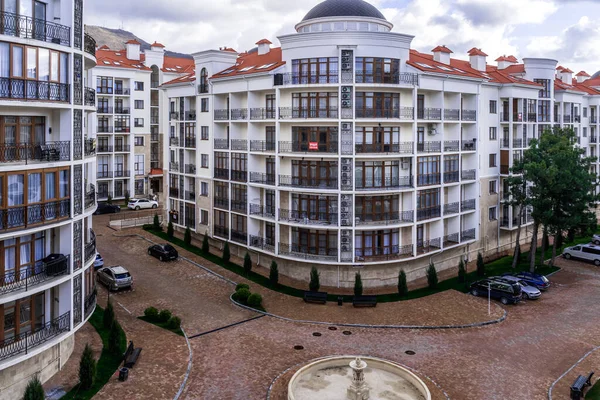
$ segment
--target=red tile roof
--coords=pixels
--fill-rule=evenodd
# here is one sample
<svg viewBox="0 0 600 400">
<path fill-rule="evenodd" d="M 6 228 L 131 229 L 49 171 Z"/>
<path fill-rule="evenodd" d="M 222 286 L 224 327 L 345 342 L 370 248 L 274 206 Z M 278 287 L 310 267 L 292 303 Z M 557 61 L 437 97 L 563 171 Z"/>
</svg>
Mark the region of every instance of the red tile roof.
<svg viewBox="0 0 600 400">
<path fill-rule="evenodd" d="M 271 48 L 268 54 L 259 55 L 257 51 L 250 53 L 240 53 L 235 65 L 217 73 L 212 76 L 213 79 L 227 77 L 267 72 L 279 68 L 286 63 L 282 60 L 282 55 L 281 48 Z"/>
<path fill-rule="evenodd" d="M 588 72 L 583 71 L 581 71 L 575 76 L 589 77 L 591 76 L 587 73 Z"/>
<path fill-rule="evenodd" d="M 512 55 L 511 55 L 506 58 L 507 60 L 508 61 L 516 63 L 518 62 L 518 59 Z"/>
<path fill-rule="evenodd" d="M 588 87 L 600 87 L 600 76 L 599 78 L 591 79 L 589 79 L 581 83 L 580 85 Z"/>
<path fill-rule="evenodd" d="M 134 39 L 132 39 L 128 41 L 127 40 L 126 44 L 132 44 L 141 45 L 141 43 Z"/>
<path fill-rule="evenodd" d="M 488 55 L 485 53 L 479 48 L 479 49 L 474 47 L 470 51 L 469 49 L 468 55 L 471 56 L 483 56 L 487 57 Z"/>
<path fill-rule="evenodd" d="M 237 51 L 235 49 L 227 47 L 225 47 L 219 50 L 224 51 L 230 52 L 237 53 Z"/>
<path fill-rule="evenodd" d="M 166 47 L 162 44 L 155 41 L 151 46 L 152 47 L 157 47 L 164 48 Z"/>
<path fill-rule="evenodd" d="M 152 70 L 144 65 L 145 57 L 144 53 L 140 54 L 140 60 L 131 60 L 127 59 L 127 54 L 126 50 L 110 50 L 104 46 L 96 50 L 97 66 L 100 67 L 112 67 L 143 70 L 144 71 Z M 172 57 L 165 56 L 163 66 L 161 70 L 168 73 L 181 73 L 179 74 L 189 73 L 194 71 L 195 64 L 193 59 Z"/>
<path fill-rule="evenodd" d="M 272 44 L 272 42 L 271 42 L 267 39 L 263 39 L 261 40 L 257 42 L 256 41 L 256 45 L 267 44 Z"/>
<path fill-rule="evenodd" d="M 498 62 L 505 61 L 511 61 L 505 56 L 501 56 L 494 61 Z"/>
<path fill-rule="evenodd" d="M 503 69 L 501 71 L 508 74 L 518 74 L 525 73 L 525 68 L 524 64 L 512 64 L 514 65 L 510 65 Z"/>
<path fill-rule="evenodd" d="M 555 91 L 567 91 L 567 90 L 571 91 L 575 91 L 587 93 L 587 91 L 582 89 L 578 86 L 576 88 L 576 86 L 564 83 L 563 81 L 559 79 L 555 79 L 554 84 Z"/>
<path fill-rule="evenodd" d="M 164 72 L 185 73 L 189 73 L 194 72 L 195 68 L 195 64 L 194 60 L 190 58 L 186 58 L 172 57 L 165 56 L 162 71 Z"/>
<path fill-rule="evenodd" d="M 573 71 L 567 68 L 565 68 L 560 72 L 569 73 L 573 73 Z"/>
<path fill-rule="evenodd" d="M 196 81 L 195 72 L 193 72 L 176 78 L 170 81 L 164 83 L 160 86 L 182 83 L 188 83 Z"/>
<path fill-rule="evenodd" d="M 152 168 L 149 175 L 152 176 L 161 176 L 163 175 L 163 171 L 162 169 Z"/>
<path fill-rule="evenodd" d="M 438 46 L 432 50 L 433 53 L 437 52 L 441 52 L 450 54 L 453 53 L 451 50 L 444 45 L 440 46 Z"/>
</svg>

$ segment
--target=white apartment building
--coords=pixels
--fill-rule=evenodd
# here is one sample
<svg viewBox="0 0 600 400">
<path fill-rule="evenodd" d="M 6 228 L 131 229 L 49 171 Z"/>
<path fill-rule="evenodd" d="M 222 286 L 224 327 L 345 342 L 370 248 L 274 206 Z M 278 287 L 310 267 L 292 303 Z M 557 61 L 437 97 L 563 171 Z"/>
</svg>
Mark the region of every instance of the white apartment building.
<svg viewBox="0 0 600 400">
<path fill-rule="evenodd" d="M 36 374 L 43 383 L 63 367 L 73 351 L 75 333 L 91 315 L 96 306 L 96 289 L 93 264 L 96 255 L 95 238 L 92 228 L 92 214 L 96 208 L 94 135 L 87 135 L 86 127 L 95 116 L 95 91 L 88 88 L 92 69 L 96 65 L 94 40 L 83 33 L 84 0 L 42 1 L 6 0 L 0 9 L 4 23 L 0 30 L 0 397 L 4 399 L 20 399 L 28 382 Z"/>
<path fill-rule="evenodd" d="M 105 46 L 100 47 L 95 54 L 98 60 L 97 67 L 93 69 L 93 78 L 96 82 L 97 104 L 97 118 L 94 124 L 97 133 L 97 161 L 98 201 L 107 200 L 109 196 L 114 199 L 124 199 L 128 193 L 131 198 L 137 196 L 154 195 L 161 196 L 163 176 L 162 153 L 162 137 L 159 124 L 162 117 L 167 118 L 166 110 L 162 109 L 161 91 L 157 88 L 161 84 L 193 70 L 194 64 L 192 59 L 165 56 L 165 45 L 154 42 L 149 50 L 142 50 L 139 42 L 131 39 L 123 50 L 112 50 Z"/>
<path fill-rule="evenodd" d="M 422 277 L 430 261 L 440 269 L 457 266 L 460 258 L 473 260 L 477 253 L 492 254 L 509 250 L 515 241 L 519 212 L 506 205 L 506 180 L 512 163 L 543 130 L 557 124 L 574 128 L 588 154 L 597 155 L 598 117 L 600 110 L 600 79 L 587 80 L 583 72 L 574 80 L 571 71 L 548 59 L 501 57 L 493 65 L 481 49 L 471 48 L 468 60 L 453 59 L 447 46 L 439 46 L 426 54 L 410 48 L 413 36 L 392 32 L 393 26 L 375 7 L 361 0 L 326 0 L 312 9 L 296 27 L 296 33 L 278 37 L 281 47 L 274 49 L 266 38 L 258 42 L 256 48 L 240 54 L 228 48 L 194 53 L 195 72 L 163 84 L 172 111 L 197 113 L 194 121 L 170 120 L 170 147 L 165 147 L 168 216 L 175 224 L 232 244 L 233 253 L 242 256 L 248 249 L 256 262 L 267 267 L 275 259 L 282 274 L 307 281 L 312 265 L 319 268 L 322 285 L 352 287 L 356 270 L 361 272 L 365 286 L 395 285 L 400 268 L 412 279 Z M 531 239 L 531 217 L 527 209 L 523 216 L 522 241 Z"/>
</svg>

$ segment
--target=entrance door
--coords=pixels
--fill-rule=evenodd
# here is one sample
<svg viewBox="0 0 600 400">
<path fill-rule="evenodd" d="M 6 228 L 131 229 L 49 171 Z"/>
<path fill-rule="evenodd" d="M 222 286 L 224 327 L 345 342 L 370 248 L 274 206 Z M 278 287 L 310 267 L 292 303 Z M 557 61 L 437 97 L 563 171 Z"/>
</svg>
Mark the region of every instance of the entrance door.
<svg viewBox="0 0 600 400">
<path fill-rule="evenodd" d="M 425 106 L 424 108 L 425 103 L 424 100 L 424 96 L 423 94 L 419 94 L 417 97 L 417 119 L 424 119 L 424 112 Z"/>
<path fill-rule="evenodd" d="M 424 227 L 423 225 L 419 225 L 417 228 L 417 246 L 418 248 L 422 248 L 424 245 Z"/>
</svg>

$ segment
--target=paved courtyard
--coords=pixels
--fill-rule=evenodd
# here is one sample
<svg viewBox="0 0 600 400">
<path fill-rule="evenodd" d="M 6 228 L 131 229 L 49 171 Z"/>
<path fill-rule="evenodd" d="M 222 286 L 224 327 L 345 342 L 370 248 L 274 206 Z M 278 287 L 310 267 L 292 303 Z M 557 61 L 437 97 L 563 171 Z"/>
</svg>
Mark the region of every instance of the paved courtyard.
<svg viewBox="0 0 600 400">
<path fill-rule="evenodd" d="M 154 328 L 136 319 L 146 307 L 168 308 L 181 317 L 193 350 L 193 364 L 182 399 L 264 399 L 273 380 L 288 369 L 318 357 L 345 354 L 363 354 L 391 360 L 408 366 L 421 376 L 431 378 L 453 399 L 547 399 L 550 385 L 585 354 L 600 344 L 600 307 L 600 270 L 590 265 L 559 259 L 563 270 L 551 278 L 555 286 L 539 300 L 506 307 L 508 314 L 505 321 L 484 327 L 460 329 L 391 329 L 344 327 L 329 331 L 328 326 L 286 321 L 244 310 L 232 304 L 228 298 L 234 288 L 232 284 L 187 261 L 162 263 L 146 254 L 149 242 L 134 234 L 144 234 L 139 230 L 114 231 L 106 228 L 105 217 L 97 217 L 94 223 L 98 239 L 98 248 L 108 265 L 122 264 L 131 271 L 135 280 L 133 291 L 114 294 L 117 310 L 130 339 L 143 344 L 145 349 L 127 384 L 128 398 L 172 399 L 184 378 L 189 356 L 185 342 L 181 337 Z M 482 320 L 487 316 L 487 301 L 454 292 L 427 299 L 398 303 L 388 309 L 379 306 L 365 311 L 364 319 L 367 323 L 387 320 L 402 321 L 393 314 L 411 316 L 413 322 L 420 322 L 413 316 L 423 310 L 424 326 L 447 317 L 429 309 L 468 310 Z M 265 305 L 268 311 L 282 313 L 294 311 L 289 316 L 295 319 L 342 323 L 337 307 L 305 306 L 299 299 L 265 295 Z M 575 375 L 599 368 L 600 355 L 594 353 L 556 385 L 554 398 L 563 399 Z M 118 398 L 119 382 L 113 382 L 101 392 L 100 398 Z M 352 307 L 344 306 L 341 310 L 349 315 L 348 322 L 359 322 Z M 213 266 L 222 275 L 237 282 L 244 281 L 235 275 Z M 185 256 L 206 267 L 205 260 L 182 251 Z M 493 317 L 503 313 L 503 308 L 495 304 Z M 443 391 L 435 389 L 434 398 L 444 398 Z M 304 346 L 304 350 L 293 350 L 296 345 Z M 406 355 L 407 350 L 415 351 L 416 355 Z"/>
</svg>

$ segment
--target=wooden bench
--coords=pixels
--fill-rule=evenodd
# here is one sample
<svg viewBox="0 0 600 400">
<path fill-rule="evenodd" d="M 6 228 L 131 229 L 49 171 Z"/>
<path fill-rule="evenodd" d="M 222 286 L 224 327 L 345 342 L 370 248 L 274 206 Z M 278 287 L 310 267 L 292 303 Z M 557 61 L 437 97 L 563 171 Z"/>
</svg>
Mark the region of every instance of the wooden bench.
<svg viewBox="0 0 600 400">
<path fill-rule="evenodd" d="M 126 351 L 123 356 L 124 363 L 124 367 L 129 368 L 133 368 L 133 367 L 136 363 L 139 357 L 142 350 L 142 348 L 135 348 L 133 343 L 134 342 L 130 341 Z"/>
<path fill-rule="evenodd" d="M 356 307 L 376 307 L 377 303 L 377 299 L 376 296 L 354 296 L 353 299 L 353 306 Z"/>
<path fill-rule="evenodd" d="M 305 291 L 303 297 L 305 302 L 309 303 L 326 304 L 327 300 L 327 292 L 321 292 Z"/>
<path fill-rule="evenodd" d="M 571 386 L 570 391 L 570 398 L 573 400 L 578 400 L 583 399 L 584 395 L 584 391 L 585 387 L 591 386 L 591 380 L 594 374 L 593 370 L 587 377 L 585 376 L 579 375 Z"/>
</svg>

